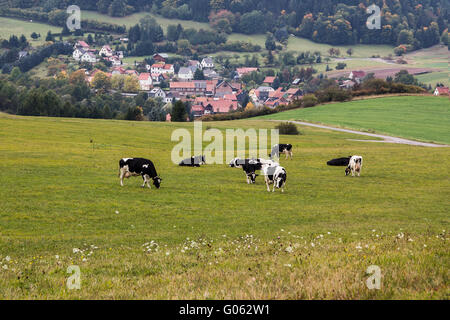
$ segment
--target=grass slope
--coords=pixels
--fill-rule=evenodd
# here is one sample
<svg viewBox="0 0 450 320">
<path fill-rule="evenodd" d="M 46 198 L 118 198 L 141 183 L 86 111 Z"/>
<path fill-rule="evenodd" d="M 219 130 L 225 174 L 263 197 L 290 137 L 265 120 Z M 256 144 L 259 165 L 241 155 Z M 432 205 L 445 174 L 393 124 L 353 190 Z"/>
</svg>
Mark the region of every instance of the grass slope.
<svg viewBox="0 0 450 320">
<path fill-rule="evenodd" d="M 442 229 L 448 230 L 449 152 L 447 148 L 422 148 L 400 145 L 366 143 L 346 140 L 356 136 L 311 128 L 300 128 L 303 134 L 298 136 L 281 136 L 281 142 L 293 143 L 294 160 L 280 160 L 289 174 L 285 194 L 267 192 L 260 176 L 255 185 L 247 185 L 241 170 L 222 165 L 207 165 L 200 168 L 181 168 L 170 162 L 170 152 L 176 143 L 169 140 L 175 128 L 192 129 L 192 124 L 183 124 L 9 116 L 0 114 L 0 288 L 0 298 L 120 299 L 233 298 L 243 299 L 392 298 L 448 298 L 448 236 Z M 128 156 L 142 156 L 152 159 L 164 181 L 161 190 L 141 189 L 141 178 L 130 178 L 121 189 L 118 182 L 118 159 Z M 343 168 L 326 167 L 325 162 L 331 158 L 360 153 L 365 159 L 361 178 L 344 177 Z M 222 131 L 227 128 L 273 128 L 274 122 L 252 121 L 207 123 Z M 379 265 L 382 273 L 382 290 L 368 290 L 365 284 L 367 266 Z M 68 277 L 66 270 L 69 265 L 79 265 L 81 270 L 81 290 L 68 290 L 65 285 Z"/>
<path fill-rule="evenodd" d="M 450 106 L 448 97 L 414 96 L 403 96 L 399 97 L 389 97 L 354 101 L 343 103 L 338 103 L 323 105 L 312 108 L 292 110 L 262 117 L 262 119 L 293 120 L 302 120 L 334 125 L 350 128 L 388 134 L 401 137 L 427 141 L 432 141 L 450 144 Z"/>
<path fill-rule="evenodd" d="M 49 30 L 53 33 L 57 33 L 61 32 L 62 28 L 53 26 L 47 24 L 36 22 L 31 22 L 23 20 L 13 19 L 4 17 L 0 17 L 0 38 L 8 39 L 12 35 L 20 36 L 22 34 L 26 36 L 29 41 L 32 45 L 40 45 L 45 43 L 45 38 Z M 32 32 L 40 33 L 42 37 L 37 40 L 33 40 L 31 37 Z"/>
</svg>

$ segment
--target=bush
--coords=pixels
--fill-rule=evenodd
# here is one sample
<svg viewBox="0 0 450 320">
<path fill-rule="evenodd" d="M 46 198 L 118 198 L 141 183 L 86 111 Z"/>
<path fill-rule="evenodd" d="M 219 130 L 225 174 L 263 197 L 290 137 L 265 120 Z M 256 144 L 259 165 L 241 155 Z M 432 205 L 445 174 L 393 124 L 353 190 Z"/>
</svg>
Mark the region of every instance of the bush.
<svg viewBox="0 0 450 320">
<path fill-rule="evenodd" d="M 276 125 L 276 129 L 278 129 L 280 134 L 287 135 L 299 135 L 300 133 L 297 128 L 297 126 L 293 123 L 287 122 L 285 123 L 280 123 L 277 127 Z"/>
<path fill-rule="evenodd" d="M 316 105 L 320 102 L 319 101 L 316 96 L 312 94 L 307 94 L 309 95 L 305 95 L 302 100 L 302 107 L 306 108 L 315 106 Z"/>
</svg>

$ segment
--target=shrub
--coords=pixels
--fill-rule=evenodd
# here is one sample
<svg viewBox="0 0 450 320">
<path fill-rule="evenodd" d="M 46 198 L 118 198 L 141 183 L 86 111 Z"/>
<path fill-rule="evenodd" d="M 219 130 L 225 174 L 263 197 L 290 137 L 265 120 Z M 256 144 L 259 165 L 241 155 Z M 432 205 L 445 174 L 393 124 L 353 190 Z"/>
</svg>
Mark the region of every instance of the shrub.
<svg viewBox="0 0 450 320">
<path fill-rule="evenodd" d="M 299 135 L 300 133 L 297 128 L 297 126 L 293 123 L 288 122 L 284 123 L 281 123 L 275 127 L 278 129 L 280 134 L 287 135 Z"/>
<path fill-rule="evenodd" d="M 302 100 L 302 107 L 306 108 L 315 106 L 316 105 L 320 102 L 319 101 L 316 96 L 312 94 L 307 94 L 309 95 L 305 95 Z"/>
</svg>

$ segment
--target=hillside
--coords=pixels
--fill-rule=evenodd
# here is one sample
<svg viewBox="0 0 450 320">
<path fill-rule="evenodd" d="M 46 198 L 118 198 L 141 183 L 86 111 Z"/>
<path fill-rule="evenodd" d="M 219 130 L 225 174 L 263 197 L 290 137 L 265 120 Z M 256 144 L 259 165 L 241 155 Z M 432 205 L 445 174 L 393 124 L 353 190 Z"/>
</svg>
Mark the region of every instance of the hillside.
<svg viewBox="0 0 450 320">
<path fill-rule="evenodd" d="M 450 125 L 450 104 L 447 97 L 417 96 L 390 97 L 362 100 L 318 106 L 311 108 L 292 110 L 262 117 L 262 119 L 293 120 L 302 120 L 334 125 L 349 128 L 388 134 L 401 137 L 450 144 L 450 133 L 448 129 Z"/>
<path fill-rule="evenodd" d="M 428 148 L 350 141 L 354 135 L 300 127 L 300 136 L 281 136 L 281 141 L 294 146 L 294 160 L 279 160 L 289 173 L 285 192 L 267 193 L 261 175 L 253 186 L 247 184 L 241 169 L 230 168 L 227 164 L 208 164 L 199 168 L 178 167 L 170 161 L 171 150 L 176 143 L 169 140 L 174 129 L 184 128 L 192 132 L 192 124 L 11 116 L 0 114 L 0 181 L 1 208 L 0 213 L 0 297 L 7 299 L 323 299 L 367 299 L 446 298 L 447 246 L 445 230 L 448 226 L 449 152 L 449 148 Z M 150 158 L 163 180 L 161 189 L 143 189 L 141 177 L 129 178 L 121 188 L 117 177 L 119 158 L 139 156 Z M 355 153 L 364 155 L 364 167 L 360 178 L 345 177 L 343 168 L 327 167 L 326 160 Z M 209 123 L 210 128 L 226 129 L 273 128 L 275 123 L 259 121 Z M 365 285 L 367 265 L 378 264 L 383 271 L 383 290 L 368 290 Z M 82 279 L 81 290 L 68 290 L 65 286 L 68 265 L 80 265 Z"/>
</svg>

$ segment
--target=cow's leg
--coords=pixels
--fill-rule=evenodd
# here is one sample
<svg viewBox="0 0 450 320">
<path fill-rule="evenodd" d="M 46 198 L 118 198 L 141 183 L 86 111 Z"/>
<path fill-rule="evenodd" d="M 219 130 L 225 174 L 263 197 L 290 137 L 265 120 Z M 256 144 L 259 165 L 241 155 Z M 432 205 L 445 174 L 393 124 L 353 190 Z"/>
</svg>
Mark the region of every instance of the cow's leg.
<svg viewBox="0 0 450 320">
<path fill-rule="evenodd" d="M 123 180 L 125 172 L 125 171 L 122 167 L 120 170 L 120 185 L 123 186 Z"/>
<path fill-rule="evenodd" d="M 292 161 L 293 152 L 291 151 L 289 152 L 290 156 L 290 157 Z"/>
<path fill-rule="evenodd" d="M 149 176 L 145 174 L 144 176 L 143 174 L 144 183 L 142 187 L 145 187 L 145 184 L 147 184 L 148 188 L 152 189 L 151 188 L 150 182 L 150 178 Z"/>
<path fill-rule="evenodd" d="M 269 180 L 266 176 L 265 178 L 266 185 L 267 187 L 267 191 L 270 192 L 269 181 Z"/>
<path fill-rule="evenodd" d="M 143 181 L 144 181 L 142 186 L 140 187 L 144 188 L 146 183 L 147 183 L 145 176 L 146 175 L 142 175 Z"/>
</svg>

